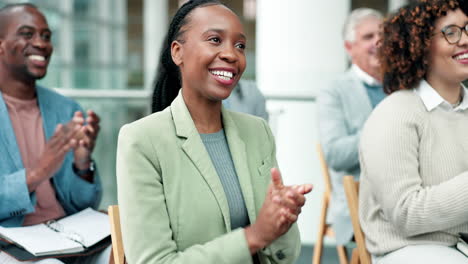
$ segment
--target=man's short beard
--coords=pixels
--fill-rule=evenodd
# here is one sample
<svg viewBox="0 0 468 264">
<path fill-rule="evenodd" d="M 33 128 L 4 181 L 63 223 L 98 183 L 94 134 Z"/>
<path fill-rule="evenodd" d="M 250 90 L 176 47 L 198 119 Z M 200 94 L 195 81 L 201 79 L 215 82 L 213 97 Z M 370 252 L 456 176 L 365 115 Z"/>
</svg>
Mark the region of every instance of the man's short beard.
<svg viewBox="0 0 468 264">
<path fill-rule="evenodd" d="M 16 71 L 16 76 L 20 79 L 27 81 L 34 81 L 42 79 L 46 76 L 46 72 L 44 75 L 40 76 L 38 76 L 31 72 L 26 65 L 22 65 L 22 66 L 17 68 Z"/>
</svg>

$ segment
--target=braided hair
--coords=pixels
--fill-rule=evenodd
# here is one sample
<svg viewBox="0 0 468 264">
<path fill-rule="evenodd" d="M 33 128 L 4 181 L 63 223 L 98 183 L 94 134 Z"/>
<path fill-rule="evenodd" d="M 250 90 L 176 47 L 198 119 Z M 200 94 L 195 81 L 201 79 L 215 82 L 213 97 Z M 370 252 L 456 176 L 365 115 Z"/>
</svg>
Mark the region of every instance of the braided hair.
<svg viewBox="0 0 468 264">
<path fill-rule="evenodd" d="M 173 62 L 171 54 L 171 45 L 174 40 L 183 41 L 179 39 L 185 32 L 181 29 L 184 25 L 188 24 L 189 20 L 188 15 L 197 8 L 212 5 L 220 5 L 221 3 L 217 0 L 190 0 L 180 7 L 174 16 L 170 24 L 168 32 L 162 46 L 157 72 L 157 76 L 154 84 L 152 102 L 152 113 L 161 111 L 170 105 L 177 95 L 181 87 L 181 79 L 179 67 Z"/>
</svg>

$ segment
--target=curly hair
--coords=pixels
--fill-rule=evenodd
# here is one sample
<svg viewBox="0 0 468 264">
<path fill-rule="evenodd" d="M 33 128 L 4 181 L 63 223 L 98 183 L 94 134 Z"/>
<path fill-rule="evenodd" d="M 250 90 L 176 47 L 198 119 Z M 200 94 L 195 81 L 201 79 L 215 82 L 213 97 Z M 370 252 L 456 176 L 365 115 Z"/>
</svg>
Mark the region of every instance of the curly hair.
<svg viewBox="0 0 468 264">
<path fill-rule="evenodd" d="M 384 90 L 388 95 L 398 90 L 409 89 L 414 88 L 425 76 L 427 72 L 429 64 L 427 56 L 430 50 L 431 40 L 437 19 L 446 15 L 448 11 L 459 9 L 459 2 L 456 0 L 421 0 L 410 4 L 403 7 L 384 21 L 382 34 L 378 54 L 381 64 L 381 69 L 383 73 L 383 82 Z"/>
<path fill-rule="evenodd" d="M 458 3 L 459 1 L 459 5 L 463 12 L 468 16 L 468 0 L 459 0 Z"/>
</svg>

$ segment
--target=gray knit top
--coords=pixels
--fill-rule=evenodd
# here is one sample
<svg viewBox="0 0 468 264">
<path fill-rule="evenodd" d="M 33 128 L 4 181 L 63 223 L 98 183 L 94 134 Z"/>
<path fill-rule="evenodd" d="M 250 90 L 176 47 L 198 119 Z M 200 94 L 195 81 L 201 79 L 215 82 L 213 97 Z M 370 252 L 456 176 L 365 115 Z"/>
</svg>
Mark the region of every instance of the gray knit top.
<svg viewBox="0 0 468 264">
<path fill-rule="evenodd" d="M 380 103 L 368 119 L 361 134 L 360 155 L 361 169 L 359 203 L 359 213 L 361 225 L 366 237 L 366 246 L 372 255 L 381 255 L 408 245 L 423 244 L 432 244 L 452 246 L 456 244 L 458 232 L 468 232 L 468 110 L 458 111 L 448 111 L 439 107 L 429 111 L 425 107 L 419 95 L 411 90 L 397 91 Z"/>
<path fill-rule="evenodd" d="M 220 179 L 228 202 L 232 230 L 249 225 L 249 219 L 242 192 L 238 178 L 231 155 L 225 134 L 223 129 L 218 132 L 209 134 L 200 134 L 202 140 L 209 154 L 215 169 Z"/>
</svg>

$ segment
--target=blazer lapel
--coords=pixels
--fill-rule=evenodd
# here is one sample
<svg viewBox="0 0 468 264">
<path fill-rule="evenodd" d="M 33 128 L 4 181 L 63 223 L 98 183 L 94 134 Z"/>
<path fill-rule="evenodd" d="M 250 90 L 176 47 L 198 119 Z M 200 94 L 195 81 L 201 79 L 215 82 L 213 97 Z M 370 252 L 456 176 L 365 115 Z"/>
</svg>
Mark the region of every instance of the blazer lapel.
<svg viewBox="0 0 468 264">
<path fill-rule="evenodd" d="M 0 147 L 0 149 L 5 149 L 9 153 L 14 164 L 17 169 L 24 168 L 21 156 L 14 131 L 5 101 L 4 101 L 1 91 L 0 93 L 0 117 L 2 124 L 0 127 L 0 146 L 4 144 L 4 148 Z"/>
<path fill-rule="evenodd" d="M 47 94 L 43 91 L 43 89 L 47 89 L 39 86 L 36 87 L 37 92 L 38 102 L 40 110 L 43 123 L 43 127 L 46 139 L 46 143 L 53 135 L 55 130 L 55 126 L 59 123 L 59 120 L 58 115 L 59 111 L 55 111 L 52 107 L 53 104 L 52 104 L 48 102 L 49 98 L 45 95 Z"/>
<path fill-rule="evenodd" d="M 242 191 L 244 199 L 247 209 L 249 217 L 250 223 L 254 222 L 256 218 L 256 210 L 255 206 L 254 199 L 253 187 L 250 175 L 250 171 L 248 166 L 246 149 L 244 141 L 239 137 L 238 129 L 229 112 L 223 107 L 222 109 L 223 123 L 229 147 L 233 161 L 239 181 Z"/>
<path fill-rule="evenodd" d="M 210 157 L 201 139 L 183 99 L 181 92 L 179 94 L 171 105 L 171 111 L 176 129 L 177 137 L 185 138 L 185 142 L 181 145 L 183 150 L 196 167 L 210 188 L 218 204 L 224 219 L 226 230 L 230 230 L 231 228 L 229 208 L 222 184 L 211 161 Z"/>
</svg>

